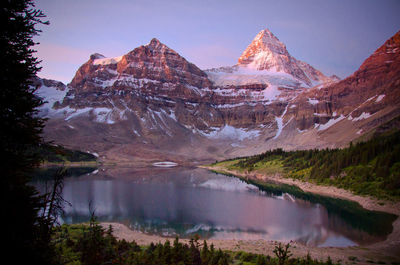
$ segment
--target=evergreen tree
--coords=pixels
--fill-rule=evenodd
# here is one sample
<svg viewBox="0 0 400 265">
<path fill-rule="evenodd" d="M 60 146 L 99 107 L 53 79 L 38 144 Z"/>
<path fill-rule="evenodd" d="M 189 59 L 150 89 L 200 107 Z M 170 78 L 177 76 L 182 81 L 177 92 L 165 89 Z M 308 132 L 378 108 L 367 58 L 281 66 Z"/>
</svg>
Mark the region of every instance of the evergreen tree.
<svg viewBox="0 0 400 265">
<path fill-rule="evenodd" d="M 256 265 L 266 265 L 267 263 L 265 256 L 261 255 L 259 255 L 257 256 Z"/>
<path fill-rule="evenodd" d="M 40 144 L 41 140 L 40 134 L 43 126 L 43 120 L 37 117 L 36 108 L 43 102 L 34 95 L 34 89 L 31 85 L 31 81 L 39 70 L 39 61 L 35 56 L 32 47 L 35 43 L 32 38 L 40 32 L 36 27 L 39 24 L 45 24 L 49 22 L 43 22 L 44 14 L 39 10 L 35 9 L 33 2 L 29 0 L 2 1 L 0 12 L 0 45 L 1 49 L 0 56 L 0 81 L 1 85 L 0 94 L 0 116 L 1 124 L 0 149 L 2 160 L 1 190 L 0 194 L 4 212 L 8 216 L 2 220 L 8 222 L 2 227 L 7 227 L 4 232 L 3 237 L 7 239 L 5 254 L 10 256 L 13 264 L 22 264 L 29 260 L 28 264 L 50 264 L 52 255 L 48 246 L 48 235 L 44 235 L 40 225 L 41 221 L 37 213 L 41 207 L 40 198 L 33 187 L 28 185 L 32 170 L 40 162 L 38 157 L 29 151 Z M 7 260 L 7 256 L 2 258 Z"/>
<path fill-rule="evenodd" d="M 191 264 L 196 265 L 200 265 L 202 264 L 201 260 L 201 256 L 199 248 L 199 244 L 198 243 L 197 238 L 192 238 L 189 243 L 190 245 L 190 251 L 191 255 L 190 256 Z"/>
<path fill-rule="evenodd" d="M 209 263 L 209 254 L 210 256 L 207 243 L 204 239 L 203 246 L 203 247 L 201 251 L 201 256 L 202 264 L 204 265 L 208 265 Z"/>
</svg>

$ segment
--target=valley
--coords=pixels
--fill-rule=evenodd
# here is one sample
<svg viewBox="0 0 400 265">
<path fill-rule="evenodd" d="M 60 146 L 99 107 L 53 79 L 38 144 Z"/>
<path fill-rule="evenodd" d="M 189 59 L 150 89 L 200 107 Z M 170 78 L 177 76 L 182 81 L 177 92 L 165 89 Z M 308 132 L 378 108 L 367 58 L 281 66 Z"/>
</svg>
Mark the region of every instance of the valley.
<svg viewBox="0 0 400 265">
<path fill-rule="evenodd" d="M 309 251 L 314 257 L 325 259 L 330 255 L 337 263 L 355 255 L 362 265 L 373 257 L 390 262 L 398 261 L 399 211 L 396 160 L 400 109 L 400 31 L 368 57 L 356 72 L 342 80 L 335 76 L 327 76 L 310 65 L 291 56 L 286 47 L 270 30 L 260 31 L 239 58 L 237 65 L 201 70 L 156 38 L 122 56 L 111 58 L 95 53 L 77 71 L 69 85 L 57 81 L 37 78 L 35 82 L 36 94 L 47 102 L 39 108 L 39 115 L 48 119 L 42 136 L 48 141 L 95 155 L 99 168 L 91 172 L 79 171 L 80 178 L 66 180 L 65 198 L 73 203 L 65 209 L 64 222 L 72 224 L 89 221 L 88 202 L 93 203 L 101 222 L 115 224 L 120 240 L 135 237 L 144 244 L 177 236 L 185 238 L 195 233 L 228 250 L 242 250 L 271 255 L 274 241 L 295 241 L 297 257 L 304 257 Z M 237 176 L 240 180 L 209 172 L 199 167 Z M 271 219 L 270 211 L 283 214 Z M 379 166 L 386 160 L 391 163 L 384 168 Z M 365 152 L 363 144 L 371 147 Z M 364 150 L 367 158 L 357 150 Z"/>
<path fill-rule="evenodd" d="M 340 265 L 400 264 L 400 30 L 400 2 L 395 0 L 309 1 L 275 1 L 255 0 L 245 1 L 109 1 L 105 0 L 85 1 L 12 0 L 3 2 L 0 9 L 1 77 L 0 101 L 2 176 L 0 180 L 5 241 L 2 258 L 12 264 L 81 265 Z"/>
</svg>

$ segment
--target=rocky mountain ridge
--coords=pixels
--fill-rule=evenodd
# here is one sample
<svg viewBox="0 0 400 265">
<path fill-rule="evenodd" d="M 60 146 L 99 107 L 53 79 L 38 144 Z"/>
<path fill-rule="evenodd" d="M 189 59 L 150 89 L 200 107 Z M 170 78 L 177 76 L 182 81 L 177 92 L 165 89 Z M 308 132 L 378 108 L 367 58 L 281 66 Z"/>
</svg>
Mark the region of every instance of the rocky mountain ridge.
<svg viewBox="0 0 400 265">
<path fill-rule="evenodd" d="M 143 161 L 173 157 L 177 161 L 202 161 L 258 153 L 270 148 L 281 147 L 288 149 L 342 146 L 398 114 L 399 86 L 399 64 L 398 33 L 380 48 L 351 76 L 339 82 L 336 78 L 327 77 L 313 67 L 292 57 L 281 42 L 268 29 L 260 32 L 239 59 L 236 66 L 203 71 L 155 38 L 149 44 L 141 46 L 122 56 L 114 58 L 106 58 L 100 54 L 92 54 L 88 61 L 80 67 L 70 84 L 66 86 L 46 80 L 38 81 L 38 94 L 48 101 L 40 110 L 41 115 L 50 118 L 45 129 L 45 138 L 68 146 L 102 154 L 106 160 L 131 161 Z"/>
<path fill-rule="evenodd" d="M 371 130 L 378 125 L 400 115 L 400 32 L 397 32 L 394 36 L 389 39 L 369 57 L 365 60 L 358 70 L 345 79 L 334 84 L 320 88 L 315 88 L 308 91 L 296 99 L 293 104 L 297 104 L 299 106 L 288 112 L 288 118 L 292 114 L 301 131 L 313 127 L 320 131 L 324 130 L 327 125 L 332 125 L 336 124 L 341 128 L 347 132 L 348 136 L 342 140 L 343 143 L 352 140 L 355 135 L 362 135 Z"/>
</svg>

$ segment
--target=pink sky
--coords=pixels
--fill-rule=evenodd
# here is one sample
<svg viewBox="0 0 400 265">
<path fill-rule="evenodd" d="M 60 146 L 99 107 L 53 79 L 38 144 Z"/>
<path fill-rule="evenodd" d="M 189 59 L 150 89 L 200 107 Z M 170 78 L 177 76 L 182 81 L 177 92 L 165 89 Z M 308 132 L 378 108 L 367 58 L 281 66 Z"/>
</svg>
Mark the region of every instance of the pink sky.
<svg viewBox="0 0 400 265">
<path fill-rule="evenodd" d="M 45 12 L 50 22 L 50 26 L 44 26 L 42 35 L 36 39 L 41 43 L 37 48 L 43 68 L 39 76 L 59 80 L 66 83 L 70 82 L 79 66 L 86 62 L 91 54 L 97 52 L 109 57 L 120 56 L 150 41 L 154 36 L 179 53 L 188 60 L 203 69 L 213 67 L 232 65 L 236 63 L 239 56 L 259 31 L 267 27 L 286 45 L 289 52 L 296 58 L 307 62 L 328 75 L 336 74 L 343 78 L 354 72 L 365 59 L 387 39 L 400 29 L 400 0 L 354 0 L 350 1 L 340 0 L 284 0 L 280 1 L 254 0 L 241 1 L 237 0 L 204 0 L 200 1 L 182 0 L 133 0 L 129 1 L 91 0 L 80 1 L 38 0 L 35 5 Z"/>
</svg>

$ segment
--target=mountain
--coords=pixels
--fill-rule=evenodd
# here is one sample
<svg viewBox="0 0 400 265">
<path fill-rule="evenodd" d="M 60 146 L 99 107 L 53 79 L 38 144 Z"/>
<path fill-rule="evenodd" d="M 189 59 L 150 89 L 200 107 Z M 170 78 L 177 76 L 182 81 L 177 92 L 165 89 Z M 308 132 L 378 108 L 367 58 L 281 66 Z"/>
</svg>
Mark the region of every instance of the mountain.
<svg viewBox="0 0 400 265">
<path fill-rule="evenodd" d="M 400 115 L 400 32 L 397 32 L 394 36 L 389 39 L 369 57 L 365 60 L 358 70 L 344 80 L 331 85 L 320 88 L 311 89 L 301 95 L 293 102 L 286 115 L 286 119 L 292 119 L 296 124 L 297 129 L 302 132 L 311 131 L 318 132 L 318 137 L 326 142 L 330 142 L 336 145 L 342 146 L 362 135 L 371 131 L 378 126 Z"/>
<path fill-rule="evenodd" d="M 329 78 L 308 64 L 297 59 L 290 55 L 283 43 L 267 29 L 259 32 L 250 44 L 238 59 L 238 64 L 231 67 L 225 67 L 207 70 L 209 77 L 218 85 L 224 86 L 229 85 L 237 85 L 259 83 L 264 83 L 270 85 L 283 86 L 295 88 L 298 87 L 309 87 L 328 82 L 338 81 L 336 77 Z"/>
<path fill-rule="evenodd" d="M 115 58 L 106 58 L 99 54 L 95 54 L 91 55 L 89 61 L 80 67 L 70 84 L 73 89 L 71 92 L 76 96 L 83 94 L 85 97 L 87 92 L 102 91 L 108 87 L 112 87 L 116 90 L 124 91 L 127 87 L 137 89 L 153 95 L 174 97 L 183 96 L 185 100 L 196 100 L 201 94 L 199 89 L 211 86 L 211 82 L 207 78 L 206 74 L 193 64 L 187 61 L 177 53 L 160 42 L 156 39 L 152 39 L 150 43 L 137 48 L 125 55 Z"/>
<path fill-rule="evenodd" d="M 181 164 L 206 161 L 262 152 L 270 148 L 281 147 L 288 149 L 342 146 L 398 115 L 399 64 L 398 33 L 380 48 L 351 76 L 339 82 L 335 77 L 327 77 L 311 66 L 292 57 L 284 45 L 268 29 L 260 32 L 240 57 L 237 65 L 203 71 L 157 39 L 152 39 L 149 44 L 141 46 L 122 56 L 114 58 L 107 58 L 97 53 L 90 56 L 89 60 L 80 67 L 70 84 L 66 86 L 55 81 L 41 80 L 36 81 L 38 94 L 48 101 L 40 110 L 40 115 L 49 118 L 44 131 L 45 138 L 68 147 L 98 153 L 101 159 L 130 162 L 139 165 L 146 164 L 150 161 L 171 160 Z"/>
</svg>

